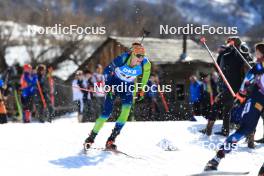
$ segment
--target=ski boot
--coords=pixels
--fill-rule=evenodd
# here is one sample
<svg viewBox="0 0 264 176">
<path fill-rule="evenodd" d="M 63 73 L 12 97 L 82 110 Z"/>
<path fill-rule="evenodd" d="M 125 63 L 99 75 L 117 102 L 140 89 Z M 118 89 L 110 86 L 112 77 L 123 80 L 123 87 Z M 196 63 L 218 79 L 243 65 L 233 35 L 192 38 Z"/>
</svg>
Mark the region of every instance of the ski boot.
<svg viewBox="0 0 264 176">
<path fill-rule="evenodd" d="M 118 137 L 116 136 L 120 134 L 120 128 L 115 127 L 112 131 L 112 132 L 106 143 L 105 147 L 107 148 L 105 149 L 112 150 L 116 150 L 117 148 L 118 147 L 114 144 L 115 140 L 116 137 Z"/>
<path fill-rule="evenodd" d="M 107 140 L 106 145 L 107 146 L 105 146 L 107 150 L 116 150 L 117 148 L 117 146 L 115 145 L 113 140 Z"/>
<path fill-rule="evenodd" d="M 212 160 L 208 161 L 208 163 L 206 165 L 204 169 L 204 171 L 216 171 L 219 164 L 219 163 L 214 157 Z"/>
<path fill-rule="evenodd" d="M 254 133 L 250 134 L 247 138 L 248 146 L 248 148 L 253 149 L 255 149 L 254 138 Z"/>
<path fill-rule="evenodd" d="M 219 135 L 226 137 L 229 136 L 229 130 L 225 129 L 222 129 L 222 130 L 214 133 L 214 134 Z"/>
<path fill-rule="evenodd" d="M 52 118 L 49 117 L 47 120 L 47 122 L 52 123 Z"/>
<path fill-rule="evenodd" d="M 200 132 L 207 135 L 208 136 L 210 136 L 212 133 L 212 129 L 214 125 L 214 122 L 216 121 L 208 121 L 207 125 L 205 129 L 199 130 L 199 132 Z"/>
<path fill-rule="evenodd" d="M 199 130 L 200 133 L 205 134 L 206 134 L 207 131 L 205 127 L 204 129 Z"/>
<path fill-rule="evenodd" d="M 91 132 L 88 138 L 86 138 L 86 139 L 83 145 L 84 145 L 84 150 L 89 150 L 87 149 L 91 148 L 91 146 L 94 142 L 95 136 L 96 138 L 97 133 L 96 133 L 92 131 Z"/>
<path fill-rule="evenodd" d="M 223 122 L 222 130 L 219 132 L 214 133 L 217 135 L 221 135 L 225 137 L 229 136 L 230 126 L 230 119 L 226 117 L 224 117 Z"/>
</svg>

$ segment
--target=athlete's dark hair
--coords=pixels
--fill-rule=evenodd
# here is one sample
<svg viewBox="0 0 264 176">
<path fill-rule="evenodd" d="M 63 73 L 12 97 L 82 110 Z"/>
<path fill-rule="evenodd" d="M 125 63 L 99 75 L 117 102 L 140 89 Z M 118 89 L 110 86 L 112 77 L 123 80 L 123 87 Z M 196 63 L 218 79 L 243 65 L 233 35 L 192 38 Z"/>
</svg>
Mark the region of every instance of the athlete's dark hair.
<svg viewBox="0 0 264 176">
<path fill-rule="evenodd" d="M 264 43 L 257 43 L 255 46 L 256 50 L 259 50 L 264 56 Z"/>
</svg>

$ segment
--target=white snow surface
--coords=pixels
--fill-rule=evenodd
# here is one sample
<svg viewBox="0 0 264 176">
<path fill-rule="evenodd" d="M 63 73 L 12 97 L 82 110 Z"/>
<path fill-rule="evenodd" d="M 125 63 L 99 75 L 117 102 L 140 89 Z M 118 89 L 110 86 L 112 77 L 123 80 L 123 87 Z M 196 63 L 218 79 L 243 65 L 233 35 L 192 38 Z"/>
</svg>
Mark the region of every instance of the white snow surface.
<svg viewBox="0 0 264 176">
<path fill-rule="evenodd" d="M 183 176 L 196 173 L 202 171 L 207 161 L 215 155 L 215 151 L 202 146 L 202 141 L 208 141 L 214 144 L 224 141 L 225 138 L 213 135 L 209 138 L 196 131 L 203 128 L 206 121 L 200 119 L 198 122 L 180 121 L 154 122 L 128 122 L 118 137 L 116 142 L 119 150 L 135 157 L 139 157 L 142 159 L 133 159 L 121 154 L 115 154 L 98 150 L 90 150 L 86 155 L 82 153 L 83 143 L 94 123 L 78 123 L 75 114 L 55 121 L 51 124 L 47 123 L 42 124 L 38 123 L 25 124 L 15 123 L 9 123 L 0 126 L 0 137 L 1 141 L 0 150 L 0 175 L 9 176 L 23 175 L 32 176 L 118 176 Z M 264 145 L 257 144 L 256 149 L 247 149 L 247 145 L 244 140 L 240 142 L 238 150 L 227 155 L 220 164 L 219 170 L 230 171 L 250 171 L 250 175 L 256 175 L 263 162 L 264 154 Z M 102 129 L 96 139 L 94 147 L 103 147 L 115 123 L 109 122 Z M 163 140 L 177 148 L 177 151 L 164 151 L 160 144 Z M 262 120 L 258 125 L 256 139 L 262 136 Z M 221 129 L 221 121 L 217 121 L 214 131 Z"/>
</svg>

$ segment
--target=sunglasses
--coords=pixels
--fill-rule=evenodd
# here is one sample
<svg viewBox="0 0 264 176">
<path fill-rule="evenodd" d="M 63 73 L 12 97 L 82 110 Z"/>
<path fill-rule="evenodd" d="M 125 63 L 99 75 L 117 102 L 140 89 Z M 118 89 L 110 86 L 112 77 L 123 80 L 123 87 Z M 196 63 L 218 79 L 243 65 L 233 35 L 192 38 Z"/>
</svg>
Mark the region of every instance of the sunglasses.
<svg viewBox="0 0 264 176">
<path fill-rule="evenodd" d="M 141 54 L 136 54 L 136 57 L 139 58 L 144 58 L 145 56 Z"/>
</svg>

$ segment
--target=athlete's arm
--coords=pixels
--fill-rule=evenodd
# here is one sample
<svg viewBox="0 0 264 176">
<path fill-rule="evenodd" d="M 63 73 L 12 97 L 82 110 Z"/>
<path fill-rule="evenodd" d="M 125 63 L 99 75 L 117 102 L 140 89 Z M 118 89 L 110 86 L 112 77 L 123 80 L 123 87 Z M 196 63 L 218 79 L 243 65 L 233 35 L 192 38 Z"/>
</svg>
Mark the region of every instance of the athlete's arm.
<svg viewBox="0 0 264 176">
<path fill-rule="evenodd" d="M 143 73 L 141 83 L 142 83 L 142 87 L 146 85 L 149 79 L 151 71 L 151 64 L 149 60 L 148 59 L 144 59 L 143 62 Z"/>
<path fill-rule="evenodd" d="M 105 67 L 104 71 L 104 75 L 111 75 L 112 73 L 113 71 L 114 73 L 115 68 L 121 66 L 126 62 L 128 55 L 128 53 L 124 53 L 118 56 L 106 67 Z"/>
</svg>

